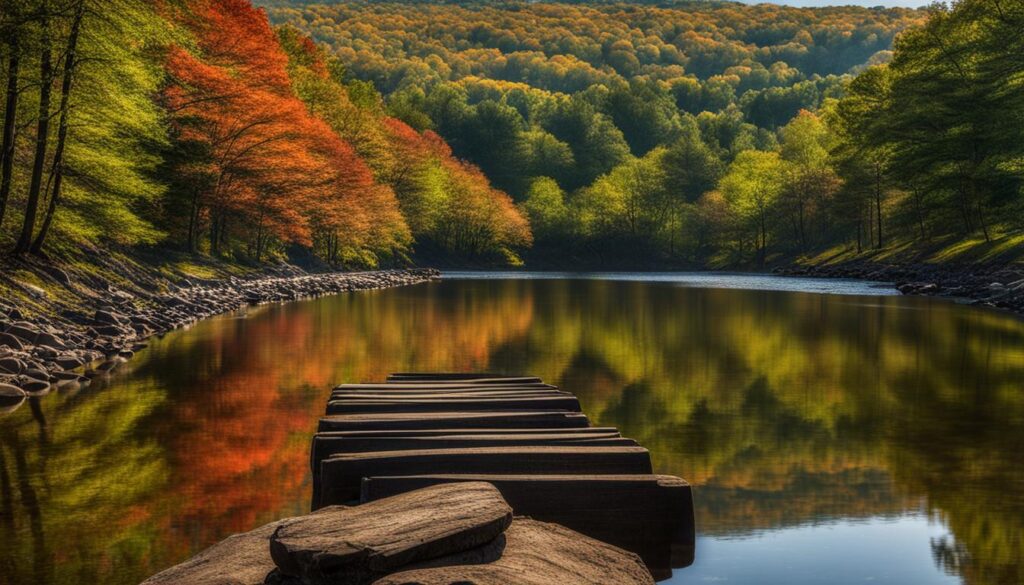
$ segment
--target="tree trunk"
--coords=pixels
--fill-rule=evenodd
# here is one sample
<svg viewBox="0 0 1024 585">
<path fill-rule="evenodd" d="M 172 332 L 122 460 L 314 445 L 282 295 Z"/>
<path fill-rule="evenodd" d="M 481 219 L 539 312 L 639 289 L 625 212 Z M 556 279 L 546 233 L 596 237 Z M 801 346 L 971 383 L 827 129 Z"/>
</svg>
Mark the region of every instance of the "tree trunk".
<svg viewBox="0 0 1024 585">
<path fill-rule="evenodd" d="M 187 243 L 188 251 L 194 254 L 198 248 L 198 224 L 201 211 L 200 202 L 200 193 L 199 188 L 194 188 L 191 203 L 188 231 L 188 239 Z"/>
<path fill-rule="evenodd" d="M 64 153 L 68 129 L 69 101 L 76 64 L 76 50 L 82 19 L 84 15 L 84 0 L 79 0 L 75 10 L 74 18 L 69 36 L 61 89 L 60 110 L 60 115 L 57 140 L 52 168 L 53 178 L 53 188 L 44 220 L 39 232 L 31 247 L 31 253 L 36 254 L 40 253 L 51 225 L 59 201 L 64 170 Z"/>
<path fill-rule="evenodd" d="M 16 120 L 17 116 L 19 71 L 20 67 L 20 49 L 17 38 L 13 33 L 8 41 L 10 53 L 2 136 L 2 145 L 0 145 L 0 227 L 2 227 L 12 182 L 14 153 L 16 138 Z"/>
<path fill-rule="evenodd" d="M 761 210 L 760 215 L 760 255 L 760 264 L 764 265 L 766 258 L 766 215 L 764 210 Z"/>
<path fill-rule="evenodd" d="M 858 207 L 856 228 L 857 240 L 857 252 L 860 253 L 863 249 L 863 233 L 864 229 L 863 206 L 858 204 Z"/>
<path fill-rule="evenodd" d="M 211 211 L 210 232 L 210 254 L 213 256 L 218 256 L 220 249 L 220 240 L 219 236 L 220 222 L 220 215 L 215 211 Z"/>
<path fill-rule="evenodd" d="M 805 200 L 802 198 L 799 202 L 798 206 L 799 214 L 799 235 L 801 248 L 806 251 L 808 245 L 806 233 L 805 220 Z"/>
<path fill-rule="evenodd" d="M 40 72 L 40 92 L 39 115 L 37 126 L 35 156 L 32 170 L 24 220 L 20 237 L 15 248 L 15 253 L 24 253 L 28 251 L 32 242 L 38 208 L 49 134 L 50 100 L 52 87 L 52 52 L 49 31 L 48 5 L 43 1 L 40 19 L 42 34 L 42 46 Z"/>
<path fill-rule="evenodd" d="M 987 222 L 982 202 L 981 203 L 980 199 L 976 201 L 976 206 L 978 210 L 978 217 L 986 243 L 991 243 L 991 240 Z"/>
<path fill-rule="evenodd" d="M 875 211 L 877 226 L 877 248 L 881 249 L 884 246 L 882 219 L 882 199 L 881 176 L 881 171 L 876 164 L 875 197 Z"/>
</svg>

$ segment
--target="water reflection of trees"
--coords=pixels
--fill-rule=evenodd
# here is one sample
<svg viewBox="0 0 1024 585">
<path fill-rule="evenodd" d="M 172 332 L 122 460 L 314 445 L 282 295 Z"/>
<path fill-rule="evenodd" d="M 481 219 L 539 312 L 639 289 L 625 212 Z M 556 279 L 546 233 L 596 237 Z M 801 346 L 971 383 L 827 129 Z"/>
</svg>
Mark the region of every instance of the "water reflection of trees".
<svg viewBox="0 0 1024 585">
<path fill-rule="evenodd" d="M 1024 324 L 1012 317 L 919 299 L 859 299 L 761 292 L 709 291 L 618 283 L 563 282 L 537 285 L 533 336 L 540 338 L 561 331 L 560 356 L 528 367 L 579 391 L 585 407 L 602 423 L 617 424 L 653 450 L 658 469 L 690 478 L 698 487 L 699 519 L 703 532 L 718 533 L 840 518 L 893 514 L 922 506 L 947 523 L 956 540 L 934 547 L 945 568 L 955 567 L 969 583 L 1024 583 L 1024 500 L 1020 494 L 1024 479 Z M 590 392 L 576 385 L 600 379 Z"/>
<path fill-rule="evenodd" d="M 308 496 L 306 452 L 326 387 L 337 381 L 381 378 L 388 371 L 412 369 L 487 369 L 536 373 L 580 394 L 585 410 L 600 423 L 615 424 L 650 448 L 660 471 L 682 475 L 697 485 L 700 529 L 706 533 L 724 534 L 834 519 L 895 514 L 922 507 L 948 524 L 954 539 L 932 542 L 937 564 L 977 584 L 1024 583 L 1024 502 L 1019 494 L 1024 483 L 1024 323 L 1004 316 L 919 300 L 697 290 L 660 285 L 590 281 L 478 281 L 346 295 L 317 302 L 260 308 L 245 319 L 218 319 L 167 337 L 131 364 L 133 372 L 106 390 L 47 397 L 0 420 L 0 523 L 8 545 L 0 548 L 0 572 L 19 583 L 135 582 L 230 533 L 306 509 Z"/>
</svg>

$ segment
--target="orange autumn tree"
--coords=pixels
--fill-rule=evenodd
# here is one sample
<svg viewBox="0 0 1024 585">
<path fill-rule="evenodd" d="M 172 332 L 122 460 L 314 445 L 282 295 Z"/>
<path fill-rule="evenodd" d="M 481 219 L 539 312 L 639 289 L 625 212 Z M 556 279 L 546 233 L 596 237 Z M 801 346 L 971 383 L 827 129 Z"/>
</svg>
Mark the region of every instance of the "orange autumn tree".
<svg viewBox="0 0 1024 585">
<path fill-rule="evenodd" d="M 518 251 L 532 245 L 532 235 L 528 221 L 506 193 L 493 187 L 478 167 L 454 157 L 450 147 L 433 131 L 418 132 L 403 122 L 393 118 L 385 118 L 384 123 L 396 157 L 387 179 L 393 186 L 408 217 L 415 216 L 410 225 L 416 235 L 440 247 L 443 251 L 477 257 L 498 255 L 511 264 L 519 263 Z"/>
<path fill-rule="evenodd" d="M 396 197 L 404 222 L 418 241 L 440 247 L 443 252 L 479 257 L 491 257 L 518 262 L 517 251 L 530 245 L 532 241 L 528 223 L 506 194 L 492 187 L 485 175 L 475 167 L 456 159 L 443 139 L 431 131 L 420 133 L 399 120 L 385 116 L 381 97 L 367 84 L 345 80 L 344 65 L 291 26 L 277 30 L 281 45 L 288 57 L 288 71 L 297 95 L 305 102 L 308 110 L 351 144 L 372 170 L 377 181 Z M 377 208 L 373 224 L 384 232 L 377 236 L 386 238 L 398 223 L 391 208 Z"/>
<path fill-rule="evenodd" d="M 370 168 L 330 126 L 312 114 L 294 93 L 287 69 L 288 61 L 263 13 L 244 0 L 196 0 L 178 18 L 194 38 L 194 47 L 174 46 L 168 52 L 166 67 L 171 81 L 162 94 L 171 116 L 178 144 L 175 169 L 190 210 L 185 232 L 189 250 L 198 250 L 203 234 L 207 234 L 211 253 L 219 254 L 234 241 L 244 244 L 249 255 L 259 260 L 276 245 L 291 243 L 309 246 L 319 243 L 318 251 L 331 262 L 338 260 L 341 250 L 358 250 L 361 262 L 375 264 L 378 253 L 391 254 L 408 243 L 392 192 L 374 182 Z"/>
</svg>

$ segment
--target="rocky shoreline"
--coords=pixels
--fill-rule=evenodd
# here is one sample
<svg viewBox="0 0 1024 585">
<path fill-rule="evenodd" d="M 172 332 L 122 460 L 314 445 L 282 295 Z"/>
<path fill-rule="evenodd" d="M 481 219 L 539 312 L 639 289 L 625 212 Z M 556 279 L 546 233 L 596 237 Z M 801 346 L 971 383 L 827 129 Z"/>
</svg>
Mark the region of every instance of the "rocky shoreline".
<svg viewBox="0 0 1024 585">
<path fill-rule="evenodd" d="M 1024 316 L 1024 266 L 992 265 L 952 265 L 912 264 L 891 265 L 867 261 L 855 261 L 833 265 L 811 266 L 795 266 L 776 268 L 773 272 L 780 275 L 828 278 L 849 278 L 894 283 L 901 294 L 944 297 L 974 305 L 1006 310 Z"/>
<path fill-rule="evenodd" d="M 186 280 L 166 293 L 130 292 L 112 286 L 91 299 L 88 308 L 59 310 L 54 314 L 26 315 L 24 311 L 0 299 L 0 409 L 16 409 L 27 396 L 40 396 L 54 389 L 72 389 L 88 385 L 95 378 L 108 374 L 146 346 L 145 340 L 206 318 L 252 305 L 317 297 L 352 291 L 386 288 L 414 284 L 439 278 L 439 271 L 429 268 L 350 273 L 307 274 L 291 267 L 281 269 L 273 276 L 246 278 L 233 277 L 199 283 Z"/>
</svg>

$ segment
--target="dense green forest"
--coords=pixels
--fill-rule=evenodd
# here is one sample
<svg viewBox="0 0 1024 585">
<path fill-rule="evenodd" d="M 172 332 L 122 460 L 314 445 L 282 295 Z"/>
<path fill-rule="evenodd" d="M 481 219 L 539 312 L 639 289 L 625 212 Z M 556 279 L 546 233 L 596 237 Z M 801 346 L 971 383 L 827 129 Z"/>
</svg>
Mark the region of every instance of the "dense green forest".
<svg viewBox="0 0 1024 585">
<path fill-rule="evenodd" d="M 979 241 L 1015 244 L 1024 225 L 1024 57 L 1022 0 L 968 0 L 922 10 L 843 8 L 806 9 L 712 2 L 620 3 L 261 2 L 257 9 L 246 0 L 0 0 L 0 96 L 3 106 L 0 176 L 0 245 L 21 253 L 49 253 L 83 242 L 165 246 L 196 254 L 254 260 L 307 251 L 336 266 L 403 264 L 415 253 L 426 258 L 518 263 L 520 258 L 642 265 L 749 265 L 840 247 L 858 251 L 902 245 Z"/>
<path fill-rule="evenodd" d="M 923 10 L 840 7 L 810 10 L 768 5 L 746 6 L 729 3 L 675 2 L 662 5 L 610 3 L 485 3 L 267 2 L 273 22 L 299 28 L 327 46 L 347 65 L 347 78 L 368 81 L 386 96 L 389 112 L 420 130 L 433 129 L 450 143 L 456 155 L 475 163 L 529 214 L 538 254 L 626 264 L 736 265 L 844 246 L 853 250 L 999 239 L 1013 243 L 1024 222 L 1021 188 L 1022 120 L 1020 37 L 1024 7 L 1018 0 L 967 0 Z"/>
</svg>

